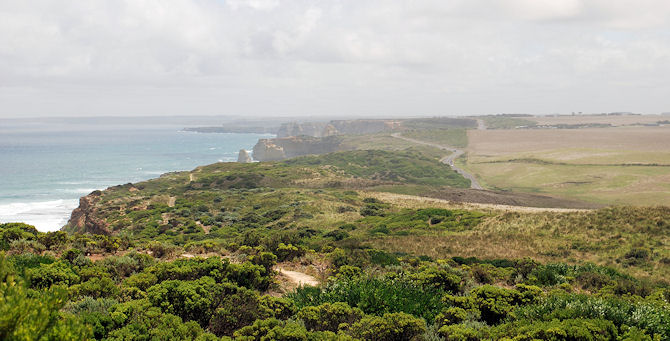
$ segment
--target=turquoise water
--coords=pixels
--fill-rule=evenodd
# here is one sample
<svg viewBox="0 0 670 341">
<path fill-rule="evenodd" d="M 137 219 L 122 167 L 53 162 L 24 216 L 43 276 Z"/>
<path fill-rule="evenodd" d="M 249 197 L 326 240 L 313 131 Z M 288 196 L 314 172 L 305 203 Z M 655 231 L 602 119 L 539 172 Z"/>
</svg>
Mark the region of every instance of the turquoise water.
<svg viewBox="0 0 670 341">
<path fill-rule="evenodd" d="M 0 122 L 0 222 L 20 221 L 32 224 L 42 231 L 56 230 L 65 224 L 71 212 L 78 204 L 78 198 L 97 189 L 103 189 L 110 186 L 154 178 L 165 172 L 193 169 L 197 166 L 219 162 L 236 161 L 239 149 L 250 150 L 259 138 L 269 136 L 256 134 L 203 134 L 181 131 L 184 125 L 169 123 L 134 124 L 126 121 L 116 124 L 113 119 L 100 122 L 71 119 L 56 120 L 52 119 L 47 121 L 5 120 Z"/>
</svg>

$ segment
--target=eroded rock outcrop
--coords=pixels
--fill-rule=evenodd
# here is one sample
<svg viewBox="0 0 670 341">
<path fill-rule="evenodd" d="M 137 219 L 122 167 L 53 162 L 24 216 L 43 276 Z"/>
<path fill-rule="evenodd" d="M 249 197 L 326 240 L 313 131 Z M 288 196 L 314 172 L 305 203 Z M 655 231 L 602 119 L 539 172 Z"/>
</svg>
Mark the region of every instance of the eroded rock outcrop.
<svg viewBox="0 0 670 341">
<path fill-rule="evenodd" d="M 283 147 L 276 145 L 275 141 L 281 139 L 260 139 L 254 147 L 252 152 L 254 160 L 263 161 L 274 161 L 281 160 L 286 158 Z"/>
<path fill-rule="evenodd" d="M 342 144 L 341 138 L 334 136 L 319 138 L 304 136 L 294 136 L 289 137 L 270 139 L 260 139 L 253 149 L 253 159 L 260 161 L 275 161 L 298 156 L 316 154 L 323 154 L 341 150 Z"/>
<path fill-rule="evenodd" d="M 248 152 L 244 149 L 241 149 L 238 154 L 238 157 L 237 162 L 240 163 L 251 163 L 252 161 L 252 159 Z"/>
<path fill-rule="evenodd" d="M 86 196 L 80 198 L 79 205 L 76 209 L 74 209 L 68 222 L 65 229 L 72 232 L 111 235 L 111 233 L 106 222 L 96 217 L 96 203 L 100 200 L 102 193 L 101 191 L 97 190 Z"/>
</svg>

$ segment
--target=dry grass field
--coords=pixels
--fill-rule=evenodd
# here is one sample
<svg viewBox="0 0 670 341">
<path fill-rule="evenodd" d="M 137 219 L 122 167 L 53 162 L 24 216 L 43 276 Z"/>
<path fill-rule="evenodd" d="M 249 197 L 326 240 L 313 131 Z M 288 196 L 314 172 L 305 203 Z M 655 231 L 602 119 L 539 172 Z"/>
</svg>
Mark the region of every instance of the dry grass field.
<svg viewBox="0 0 670 341">
<path fill-rule="evenodd" d="M 546 194 L 606 204 L 667 205 L 670 201 L 670 126 L 656 127 L 627 127 L 588 129 L 489 130 L 468 130 L 469 145 L 467 149 L 468 158 L 464 167 L 475 173 L 487 188 Z"/>
<path fill-rule="evenodd" d="M 656 115 L 623 115 L 619 116 L 609 115 L 578 115 L 574 116 L 541 116 L 530 118 L 530 120 L 536 121 L 541 125 L 572 124 L 610 124 L 614 126 L 618 126 L 655 123 L 661 121 L 670 119 L 668 116 Z"/>
<path fill-rule="evenodd" d="M 546 262 L 590 262 L 622 269 L 637 276 L 660 278 L 668 278 L 670 269 L 667 265 L 670 260 L 670 252 L 666 246 L 670 243 L 670 236 L 663 232 L 668 209 L 663 207 L 645 208 L 607 208 L 595 210 L 554 209 L 496 205 L 455 203 L 437 199 L 387 193 L 360 191 L 359 195 L 378 199 L 391 204 L 395 210 L 409 209 L 436 208 L 476 210 L 485 214 L 482 223 L 473 228 L 458 231 L 442 230 L 417 231 L 409 235 L 377 235 L 368 242 L 375 247 L 389 251 L 432 256 L 436 258 L 457 255 L 492 259 L 499 258 L 520 258 L 529 257 Z M 635 247 L 653 249 L 659 262 L 648 262 L 642 267 L 627 267 L 619 261 L 627 251 Z"/>
</svg>

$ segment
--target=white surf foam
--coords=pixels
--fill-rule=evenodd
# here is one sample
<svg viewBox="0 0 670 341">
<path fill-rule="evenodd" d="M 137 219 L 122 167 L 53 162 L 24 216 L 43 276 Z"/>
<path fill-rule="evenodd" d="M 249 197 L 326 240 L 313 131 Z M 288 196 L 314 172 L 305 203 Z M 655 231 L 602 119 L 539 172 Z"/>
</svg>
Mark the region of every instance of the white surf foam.
<svg viewBox="0 0 670 341">
<path fill-rule="evenodd" d="M 74 188 L 70 189 L 64 189 L 60 190 L 61 192 L 73 194 L 88 194 L 96 190 L 95 188 Z"/>
<path fill-rule="evenodd" d="M 0 222 L 23 222 L 34 226 L 40 231 L 44 232 L 57 230 L 67 223 L 72 210 L 78 206 L 78 200 L 51 200 L 53 201 L 29 202 L 24 202 L 4 204 L 0 204 Z"/>
</svg>

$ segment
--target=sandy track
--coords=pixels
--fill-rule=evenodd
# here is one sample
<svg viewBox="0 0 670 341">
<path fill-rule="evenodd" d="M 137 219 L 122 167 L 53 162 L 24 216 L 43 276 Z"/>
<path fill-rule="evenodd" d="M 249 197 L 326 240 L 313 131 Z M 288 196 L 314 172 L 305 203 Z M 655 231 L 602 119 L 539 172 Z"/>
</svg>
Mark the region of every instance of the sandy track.
<svg viewBox="0 0 670 341">
<path fill-rule="evenodd" d="M 288 278 L 291 282 L 295 283 L 299 286 L 307 285 L 310 286 L 318 286 L 319 283 L 317 279 L 312 276 L 300 272 L 287 270 L 280 268 L 276 268 L 277 271 Z"/>
</svg>

